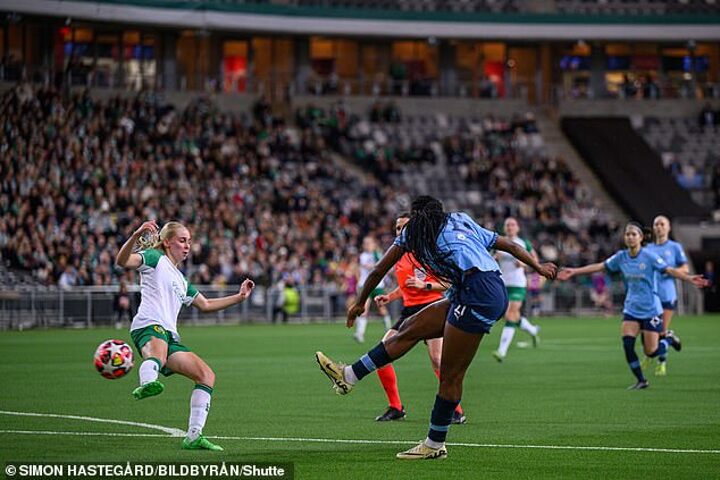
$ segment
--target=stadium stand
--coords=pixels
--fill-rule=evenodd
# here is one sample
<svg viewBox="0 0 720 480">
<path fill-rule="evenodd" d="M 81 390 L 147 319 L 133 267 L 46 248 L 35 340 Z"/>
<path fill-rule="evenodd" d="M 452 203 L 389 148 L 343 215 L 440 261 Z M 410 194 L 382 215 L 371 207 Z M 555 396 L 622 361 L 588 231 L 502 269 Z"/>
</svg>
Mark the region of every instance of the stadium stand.
<svg viewBox="0 0 720 480">
<path fill-rule="evenodd" d="M 512 0 L 497 1 L 492 0 L 375 0 L 292 0 L 286 4 L 299 6 L 341 8 L 389 10 L 420 12 L 449 12 L 468 13 L 479 12 L 506 13 L 519 11 L 523 2 Z"/>
<path fill-rule="evenodd" d="M 181 113 L 148 94 L 131 100 L 116 98 L 106 103 L 94 101 L 87 93 L 64 100 L 54 89 L 34 89 L 26 85 L 13 89 L 1 97 L 0 113 L 8 127 L 2 130 L 2 186 L 0 196 L 0 247 L 4 261 L 12 268 L 32 273 L 39 282 L 66 285 L 104 285 L 117 282 L 112 263 L 119 245 L 144 218 L 178 219 L 188 224 L 196 237 L 188 267 L 189 278 L 200 284 L 236 282 L 247 275 L 266 285 L 287 274 L 305 283 L 332 281 L 342 260 L 360 244 L 361 234 L 392 224 L 388 213 L 399 210 L 392 202 L 402 196 L 374 180 L 356 177 L 334 167 L 323 151 L 322 140 L 306 132 L 298 135 L 274 119 L 263 125 L 263 119 L 218 112 L 211 103 L 200 99 Z"/>
<path fill-rule="evenodd" d="M 718 198 L 718 164 L 720 164 L 720 135 L 718 135 L 718 124 L 720 120 L 720 112 L 714 111 L 710 105 L 706 105 L 697 117 L 646 117 L 637 130 L 652 148 L 659 153 L 663 165 L 682 187 L 690 191 L 697 202 L 709 208 L 720 209 L 720 198 Z"/>
<path fill-rule="evenodd" d="M 562 121 L 562 127 L 564 132 L 606 187 L 633 217 L 648 222 L 658 214 L 665 214 L 671 218 L 684 217 L 706 218 L 709 213 L 706 209 L 694 203 L 687 191 L 683 190 L 668 173 L 662 168 L 659 156 L 632 127 L 629 119 L 620 117 L 596 118 L 581 118 L 565 117 Z"/>
<path fill-rule="evenodd" d="M 252 115 L 222 113 L 208 99 L 199 99 L 180 112 L 147 91 L 132 100 L 116 98 L 100 103 L 84 92 L 65 100 L 55 91 L 22 85 L 3 95 L 0 113 L 14 126 L 2 131 L 4 181 L 0 195 L 0 245 L 4 261 L 15 271 L 31 272 L 35 282 L 65 285 L 108 285 L 118 281 L 112 263 L 117 248 L 140 218 L 179 219 L 189 224 L 196 238 L 188 268 L 189 278 L 200 284 L 236 283 L 246 275 L 269 285 L 288 275 L 305 284 L 341 283 L 364 233 L 389 234 L 393 214 L 408 205 L 409 194 L 429 191 L 449 200 L 449 207 L 471 209 L 486 225 L 496 228 L 506 215 L 517 215 L 537 238 L 544 256 L 569 264 L 583 263 L 608 253 L 617 225 L 594 210 L 592 196 L 560 161 L 542 156 L 542 140 L 531 118 L 520 114 L 513 119 L 416 117 L 386 110 L 394 122 L 370 122 L 366 119 L 344 120 L 341 107 L 326 116 L 321 109 L 308 113 L 316 117 L 292 129 L 269 113 L 267 104 L 258 101 Z M 386 149 L 369 149 L 374 165 L 360 164 L 376 176 L 359 175 L 335 166 L 323 145 L 333 145 L 341 152 L 368 139 L 359 136 L 366 124 L 388 136 Z M 431 134 L 433 147 L 426 157 L 401 159 L 389 154 L 389 167 L 383 167 L 381 150 L 401 151 L 399 141 L 416 138 L 416 147 L 427 141 Z M 438 182 L 437 167 L 459 172 Z M 31 167 L 22 162 L 29 156 L 38 160 Z M 604 242 L 590 242 L 599 234 Z M 542 199 L 532 191 L 545 191 Z"/>
<path fill-rule="evenodd" d="M 720 12 L 720 4 L 714 0 L 599 0 L 556 0 L 555 4 L 558 12 L 577 14 L 607 14 L 640 15 L 685 14 L 695 14 L 716 13 Z"/>
<path fill-rule="evenodd" d="M 583 185 L 562 160 L 547 155 L 543 139 L 532 113 L 519 113 L 508 118 L 493 116 L 477 117 L 451 116 L 442 114 L 420 115 L 404 115 L 391 103 L 375 103 L 367 114 L 343 120 L 342 107 L 331 108 L 328 114 L 316 107 L 311 108 L 316 127 L 322 126 L 327 142 L 379 178 L 413 194 L 432 194 L 444 199 L 450 208 L 469 211 L 489 228 L 498 229 L 507 216 L 516 216 L 524 226 L 527 235 L 536 240 L 546 258 L 569 265 L 595 261 L 610 253 L 616 245 L 618 219 L 602 211 L 587 186 Z M 345 129 L 336 127 L 346 123 Z"/>
<path fill-rule="evenodd" d="M 355 10 L 371 10 L 409 12 L 488 13 L 523 13 L 528 12 L 586 14 L 653 15 L 674 14 L 695 14 L 716 13 L 720 12 L 720 6 L 716 0 L 552 0 L 529 1 L 507 0 L 293 0 L 194 0 L 191 4 L 218 6 L 276 6 L 286 8 L 344 9 L 348 12 Z"/>
</svg>

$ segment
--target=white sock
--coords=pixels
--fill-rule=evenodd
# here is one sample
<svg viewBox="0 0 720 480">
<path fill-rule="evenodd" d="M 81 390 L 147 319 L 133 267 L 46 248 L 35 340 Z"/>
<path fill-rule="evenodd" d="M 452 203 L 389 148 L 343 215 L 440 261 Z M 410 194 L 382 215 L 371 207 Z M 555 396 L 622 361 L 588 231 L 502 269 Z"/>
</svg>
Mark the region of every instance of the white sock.
<svg viewBox="0 0 720 480">
<path fill-rule="evenodd" d="M 505 326 L 502 331 L 500 343 L 498 349 L 498 353 L 504 357 L 507 353 L 509 347 L 513 339 L 515 332 L 516 328 L 507 326 Z"/>
<path fill-rule="evenodd" d="M 355 385 L 358 381 L 358 379 L 350 365 L 348 365 L 344 367 L 343 371 L 343 375 L 344 379 L 348 384 Z"/>
<path fill-rule="evenodd" d="M 429 438 L 425 438 L 425 444 L 429 447 L 434 449 L 438 449 L 443 446 L 444 442 L 438 442 L 434 441 Z"/>
<path fill-rule="evenodd" d="M 538 335 L 539 327 L 535 325 L 528 321 L 526 317 L 522 316 L 520 320 L 520 328 L 525 331 L 529 333 L 530 335 L 534 336 Z"/>
<path fill-rule="evenodd" d="M 140 385 L 144 385 L 150 382 L 152 382 L 158 379 L 159 370 L 159 366 L 155 359 L 150 359 L 143 361 L 138 371 L 139 375 Z"/>
<path fill-rule="evenodd" d="M 384 325 L 386 330 L 388 330 L 392 327 L 392 323 L 390 315 L 389 314 L 384 316 L 383 315 L 383 319 Z"/>
<path fill-rule="evenodd" d="M 368 320 L 366 316 L 359 316 L 356 320 L 356 337 L 361 338 L 359 339 L 364 339 L 366 329 Z"/>
<path fill-rule="evenodd" d="M 193 441 L 199 437 L 206 422 L 210 407 L 211 398 L 211 394 L 204 389 L 195 387 L 193 390 L 190 401 L 190 413 L 187 436 L 188 440 Z"/>
</svg>

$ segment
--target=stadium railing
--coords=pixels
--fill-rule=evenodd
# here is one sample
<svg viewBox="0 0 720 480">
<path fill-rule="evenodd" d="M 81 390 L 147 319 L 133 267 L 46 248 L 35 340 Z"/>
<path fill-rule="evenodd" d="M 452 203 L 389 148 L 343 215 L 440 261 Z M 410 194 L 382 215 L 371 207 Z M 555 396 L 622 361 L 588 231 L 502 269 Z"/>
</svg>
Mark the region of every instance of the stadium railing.
<svg viewBox="0 0 720 480">
<path fill-rule="evenodd" d="M 5 287 L 0 293 L 0 330 L 57 327 L 83 328 L 115 325 L 114 297 L 118 290 L 116 286 L 60 288 L 56 287 L 26 287 Z M 196 325 L 262 323 L 273 322 L 273 312 L 278 303 L 279 289 L 257 286 L 249 300 L 220 312 L 204 314 L 193 308 L 183 308 L 179 318 L 179 325 Z M 596 307 L 590 295 L 590 289 L 569 283 L 556 283 L 544 289 L 535 297 L 530 295 L 526 306 L 529 314 L 535 304 L 534 313 L 542 315 L 600 315 L 607 313 Z M 345 315 L 347 296 L 344 292 L 335 288 L 306 286 L 298 288 L 300 295 L 300 311 L 289 318 L 290 323 L 305 323 L 313 321 L 343 321 Z M 678 314 L 697 314 L 703 312 L 703 297 L 699 290 L 680 284 Z M 198 286 L 198 290 L 209 298 L 233 294 L 239 287 L 230 285 L 225 287 L 207 286 Z M 612 294 L 613 316 L 618 316 L 624 293 L 621 282 L 612 282 Z M 140 299 L 138 286 L 130 286 L 129 290 L 131 302 L 131 315 L 135 314 Z M 391 304 L 391 313 L 396 319 L 400 308 L 399 301 Z M 121 328 L 129 328 L 126 318 Z"/>
</svg>

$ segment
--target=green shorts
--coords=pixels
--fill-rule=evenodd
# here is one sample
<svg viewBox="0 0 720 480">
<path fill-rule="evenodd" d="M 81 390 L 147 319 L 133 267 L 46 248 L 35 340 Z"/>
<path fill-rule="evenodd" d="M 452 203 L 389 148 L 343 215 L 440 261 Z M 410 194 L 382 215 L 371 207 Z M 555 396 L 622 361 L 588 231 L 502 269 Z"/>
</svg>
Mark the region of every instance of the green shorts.
<svg viewBox="0 0 720 480">
<path fill-rule="evenodd" d="M 506 287 L 508 295 L 508 301 L 514 301 L 521 302 L 525 301 L 526 295 L 526 287 L 515 287 L 509 286 Z"/>
<path fill-rule="evenodd" d="M 134 344 L 139 354 L 144 345 L 150 341 L 153 337 L 158 338 L 164 341 L 168 344 L 168 357 L 174 353 L 179 352 L 187 352 L 192 351 L 187 347 L 177 342 L 171 333 L 159 325 L 149 325 L 149 326 L 133 330 L 130 333 Z M 159 371 L 165 376 L 172 375 L 174 372 L 165 366 Z"/>
<path fill-rule="evenodd" d="M 370 294 L 369 298 L 370 300 L 374 300 L 377 296 L 385 294 L 384 288 L 380 287 L 381 288 L 375 288 Z"/>
</svg>

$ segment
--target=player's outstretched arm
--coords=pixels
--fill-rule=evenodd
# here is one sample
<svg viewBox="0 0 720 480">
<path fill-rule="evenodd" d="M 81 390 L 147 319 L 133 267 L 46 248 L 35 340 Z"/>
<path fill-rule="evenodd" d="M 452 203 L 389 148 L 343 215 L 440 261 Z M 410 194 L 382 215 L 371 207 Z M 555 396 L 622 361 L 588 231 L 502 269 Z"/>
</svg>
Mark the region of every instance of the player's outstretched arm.
<svg viewBox="0 0 720 480">
<path fill-rule="evenodd" d="M 355 301 L 348 310 L 346 324 L 348 328 L 352 327 L 356 318 L 364 313 L 366 301 L 370 294 L 384 277 L 390 269 L 402 256 L 405 252 L 404 249 L 396 245 L 392 245 L 371 271 L 365 281 L 362 289 Z"/>
<path fill-rule="evenodd" d="M 504 251 L 509 253 L 519 260 L 532 268 L 541 275 L 551 280 L 555 278 L 557 274 L 558 268 L 555 264 L 551 263 L 540 264 L 536 258 L 530 253 L 528 251 L 506 237 L 499 235 L 494 246 L 495 249 Z"/>
<path fill-rule="evenodd" d="M 233 295 L 217 298 L 209 299 L 200 293 L 195 298 L 192 304 L 194 306 L 203 312 L 213 312 L 221 310 L 242 302 L 249 297 L 255 285 L 253 281 L 246 279 L 241 285 L 238 293 Z"/>
<path fill-rule="evenodd" d="M 603 271 L 605 270 L 605 265 L 602 261 L 597 263 L 591 264 L 582 267 L 574 268 L 563 268 L 559 273 L 558 271 L 557 277 L 560 281 L 564 281 L 578 275 L 590 274 Z"/>
<path fill-rule="evenodd" d="M 682 267 L 676 268 L 670 267 L 666 268 L 665 272 L 669 275 L 675 278 L 691 283 L 698 288 L 704 288 L 710 286 L 711 282 L 703 277 L 702 275 L 690 275 L 687 271 L 687 267 L 688 266 L 684 265 L 684 270 Z"/>
<path fill-rule="evenodd" d="M 142 265 L 143 260 L 140 254 L 132 253 L 134 247 L 140 237 L 145 231 L 149 231 L 153 235 L 157 234 L 159 228 L 155 220 L 144 222 L 131 236 L 120 249 L 115 260 L 115 265 L 119 267 L 135 269 Z"/>
</svg>

